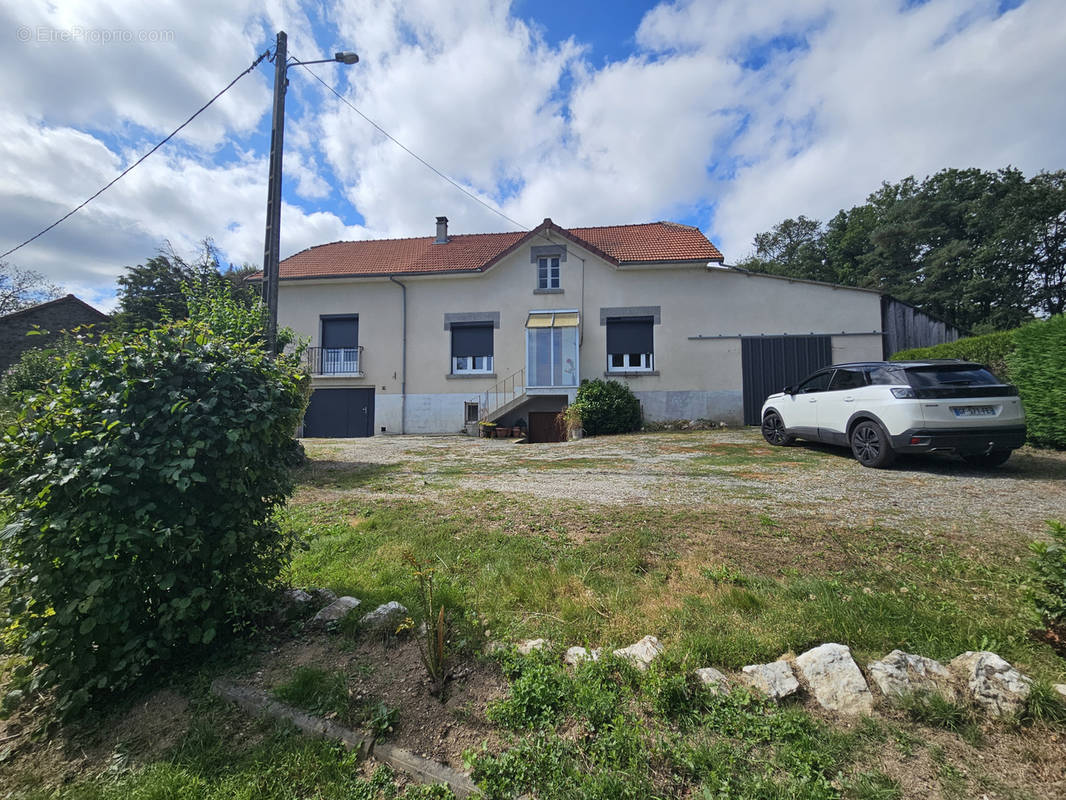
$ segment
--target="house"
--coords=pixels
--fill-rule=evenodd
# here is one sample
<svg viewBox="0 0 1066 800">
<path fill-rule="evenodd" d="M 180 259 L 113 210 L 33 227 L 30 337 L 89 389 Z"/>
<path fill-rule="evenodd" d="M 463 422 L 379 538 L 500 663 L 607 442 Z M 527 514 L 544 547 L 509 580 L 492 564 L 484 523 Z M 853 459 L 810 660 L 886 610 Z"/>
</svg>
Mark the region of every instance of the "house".
<svg viewBox="0 0 1066 800">
<path fill-rule="evenodd" d="M 14 312 L 0 317 L 0 372 L 5 371 L 20 358 L 23 351 L 33 348 L 43 348 L 60 336 L 62 331 L 70 331 L 78 327 L 91 325 L 99 327 L 109 321 L 110 317 L 71 294 L 60 298 Z M 33 331 L 42 331 L 37 335 L 28 335 Z"/>
<path fill-rule="evenodd" d="M 330 437 L 457 432 L 480 419 L 544 425 L 572 400 L 581 379 L 612 378 L 630 384 L 648 420 L 709 419 L 734 425 L 758 423 L 759 408 L 768 394 L 828 363 L 883 358 L 882 294 L 874 291 L 746 272 L 726 266 L 722 253 L 696 228 L 670 222 L 566 229 L 547 219 L 531 232 L 450 235 L 446 217 L 438 217 L 435 237 L 329 243 L 299 252 L 280 263 L 279 322 L 311 340 L 307 353 L 314 389 L 305 421 L 304 435 Z"/>
</svg>

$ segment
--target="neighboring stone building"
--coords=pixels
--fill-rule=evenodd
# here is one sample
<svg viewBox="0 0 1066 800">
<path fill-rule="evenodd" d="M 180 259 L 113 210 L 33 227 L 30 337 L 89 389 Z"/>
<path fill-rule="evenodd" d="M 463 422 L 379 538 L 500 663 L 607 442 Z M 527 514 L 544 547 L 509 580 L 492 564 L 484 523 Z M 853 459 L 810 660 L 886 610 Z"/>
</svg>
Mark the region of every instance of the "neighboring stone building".
<svg viewBox="0 0 1066 800">
<path fill-rule="evenodd" d="M 97 327 L 109 321 L 109 317 L 71 294 L 64 297 L 8 314 L 0 318 L 0 372 L 5 371 L 16 362 L 25 350 L 44 347 L 60 336 L 62 331 L 69 331 L 80 326 L 92 325 Z M 37 335 L 26 335 L 36 329 L 48 332 Z"/>
</svg>

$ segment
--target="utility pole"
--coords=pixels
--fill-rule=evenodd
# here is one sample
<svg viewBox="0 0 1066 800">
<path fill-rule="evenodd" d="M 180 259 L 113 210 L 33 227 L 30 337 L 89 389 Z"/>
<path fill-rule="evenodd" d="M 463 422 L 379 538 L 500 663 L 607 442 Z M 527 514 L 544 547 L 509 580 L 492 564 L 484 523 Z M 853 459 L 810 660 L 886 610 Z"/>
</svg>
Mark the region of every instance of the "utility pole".
<svg viewBox="0 0 1066 800">
<path fill-rule="evenodd" d="M 263 299 L 267 307 L 268 316 L 266 336 L 268 354 L 276 354 L 277 331 L 281 209 L 282 199 L 282 163 L 285 111 L 285 98 L 288 81 L 287 33 L 278 31 L 274 58 L 275 73 L 267 207 L 263 269 Z M 309 61 L 293 61 L 292 66 L 333 62 L 348 64 L 358 63 L 359 55 L 350 51 L 336 52 L 334 58 Z"/>
<path fill-rule="evenodd" d="M 269 171 L 265 243 L 263 268 L 264 272 L 264 300 L 267 306 L 268 316 L 266 336 L 268 354 L 273 355 L 276 351 L 278 305 L 280 230 L 282 192 L 282 163 L 285 111 L 285 98 L 287 86 L 287 34 L 280 30 L 277 35 L 275 55 L 275 74 Z"/>
</svg>

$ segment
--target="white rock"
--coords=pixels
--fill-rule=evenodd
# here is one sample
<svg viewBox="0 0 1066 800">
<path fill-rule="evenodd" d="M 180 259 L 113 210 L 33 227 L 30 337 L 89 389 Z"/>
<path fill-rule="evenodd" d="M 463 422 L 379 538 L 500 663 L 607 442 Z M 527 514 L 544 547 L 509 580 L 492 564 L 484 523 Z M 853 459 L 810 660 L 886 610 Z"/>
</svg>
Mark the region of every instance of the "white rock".
<svg viewBox="0 0 1066 800">
<path fill-rule="evenodd" d="M 998 655 L 987 651 L 969 651 L 953 659 L 948 665 L 950 670 L 967 688 L 969 695 L 978 706 L 995 716 L 1003 716 L 1021 710 L 1029 694 L 1031 681 Z"/>
<path fill-rule="evenodd" d="M 313 617 L 311 621 L 313 625 L 326 625 L 327 623 L 340 621 L 361 604 L 355 597 L 343 596 L 334 601 L 329 605 L 322 609 Z"/>
<path fill-rule="evenodd" d="M 518 652 L 523 655 L 528 655 L 534 651 L 541 649 L 547 646 L 547 641 L 541 638 L 522 641 L 519 643 L 517 647 Z"/>
<path fill-rule="evenodd" d="M 408 608 L 395 601 L 390 602 L 379 606 L 362 617 L 360 621 L 360 627 L 371 630 L 386 630 L 391 633 L 396 631 L 397 626 L 408 616 Z"/>
<path fill-rule="evenodd" d="M 648 635 L 634 644 L 624 648 L 617 649 L 612 653 L 618 657 L 628 660 L 641 671 L 645 671 L 653 660 L 663 651 L 664 647 L 655 636 Z"/>
<path fill-rule="evenodd" d="M 873 708 L 872 694 L 848 647 L 837 643 L 826 643 L 807 651 L 795 659 L 796 666 L 808 683 L 819 704 L 828 710 L 850 715 L 869 714 Z"/>
<path fill-rule="evenodd" d="M 294 588 L 289 588 L 283 594 L 284 600 L 291 605 L 296 606 L 301 606 L 311 602 L 313 600 L 312 595 L 302 589 Z"/>
<path fill-rule="evenodd" d="M 916 692 L 938 693 L 953 701 L 957 697 L 948 669 L 940 662 L 918 655 L 906 653 L 896 649 L 880 660 L 870 663 L 867 668 L 869 675 L 886 698 L 897 698 Z"/>
<path fill-rule="evenodd" d="M 594 649 L 590 651 L 584 647 L 578 646 L 569 647 L 564 656 L 564 661 L 567 665 L 575 667 L 581 663 L 588 660 L 597 661 L 599 660 L 601 653 L 600 649 Z"/>
<path fill-rule="evenodd" d="M 1066 699 L 1066 684 L 1054 684 L 1052 687 L 1054 691 L 1055 691 L 1065 699 Z"/>
<path fill-rule="evenodd" d="M 742 668 L 742 680 L 765 694 L 771 699 L 776 701 L 795 694 L 799 688 L 799 684 L 789 664 L 785 661 L 781 660 L 766 664 L 749 665 Z"/>
<path fill-rule="evenodd" d="M 706 667 L 695 670 L 695 674 L 702 683 L 707 686 L 711 693 L 716 695 L 728 691 L 728 680 L 724 674 L 718 670 L 712 667 Z"/>
</svg>

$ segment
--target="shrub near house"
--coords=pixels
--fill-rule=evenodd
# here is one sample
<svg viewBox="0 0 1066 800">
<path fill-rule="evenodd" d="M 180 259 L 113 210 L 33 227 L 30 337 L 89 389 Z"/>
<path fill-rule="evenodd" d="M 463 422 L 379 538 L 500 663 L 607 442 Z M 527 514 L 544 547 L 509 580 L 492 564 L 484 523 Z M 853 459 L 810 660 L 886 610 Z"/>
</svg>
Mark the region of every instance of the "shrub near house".
<svg viewBox="0 0 1066 800">
<path fill-rule="evenodd" d="M 8 501 L 11 519 L 3 534 L 4 557 L 15 569 L 10 613 L 23 633 L 22 648 L 38 671 L 35 685 L 56 688 L 60 712 L 75 712 L 99 694 L 129 687 L 152 665 L 189 652 L 241 626 L 287 559 L 290 545 L 271 517 L 292 489 L 286 460 L 306 399 L 306 378 L 291 357 L 268 358 L 256 336 L 239 335 L 242 310 L 235 308 L 138 335 L 110 336 L 70 351 L 43 392 L 27 397 L 25 412 L 0 444 L 0 467 L 11 479 Z"/>
<path fill-rule="evenodd" d="M 628 386 L 617 381 L 596 379 L 583 381 L 577 391 L 575 400 L 571 408 L 580 421 L 585 433 L 591 436 L 634 432 L 640 428 L 641 420 L 640 404 Z"/>
</svg>

